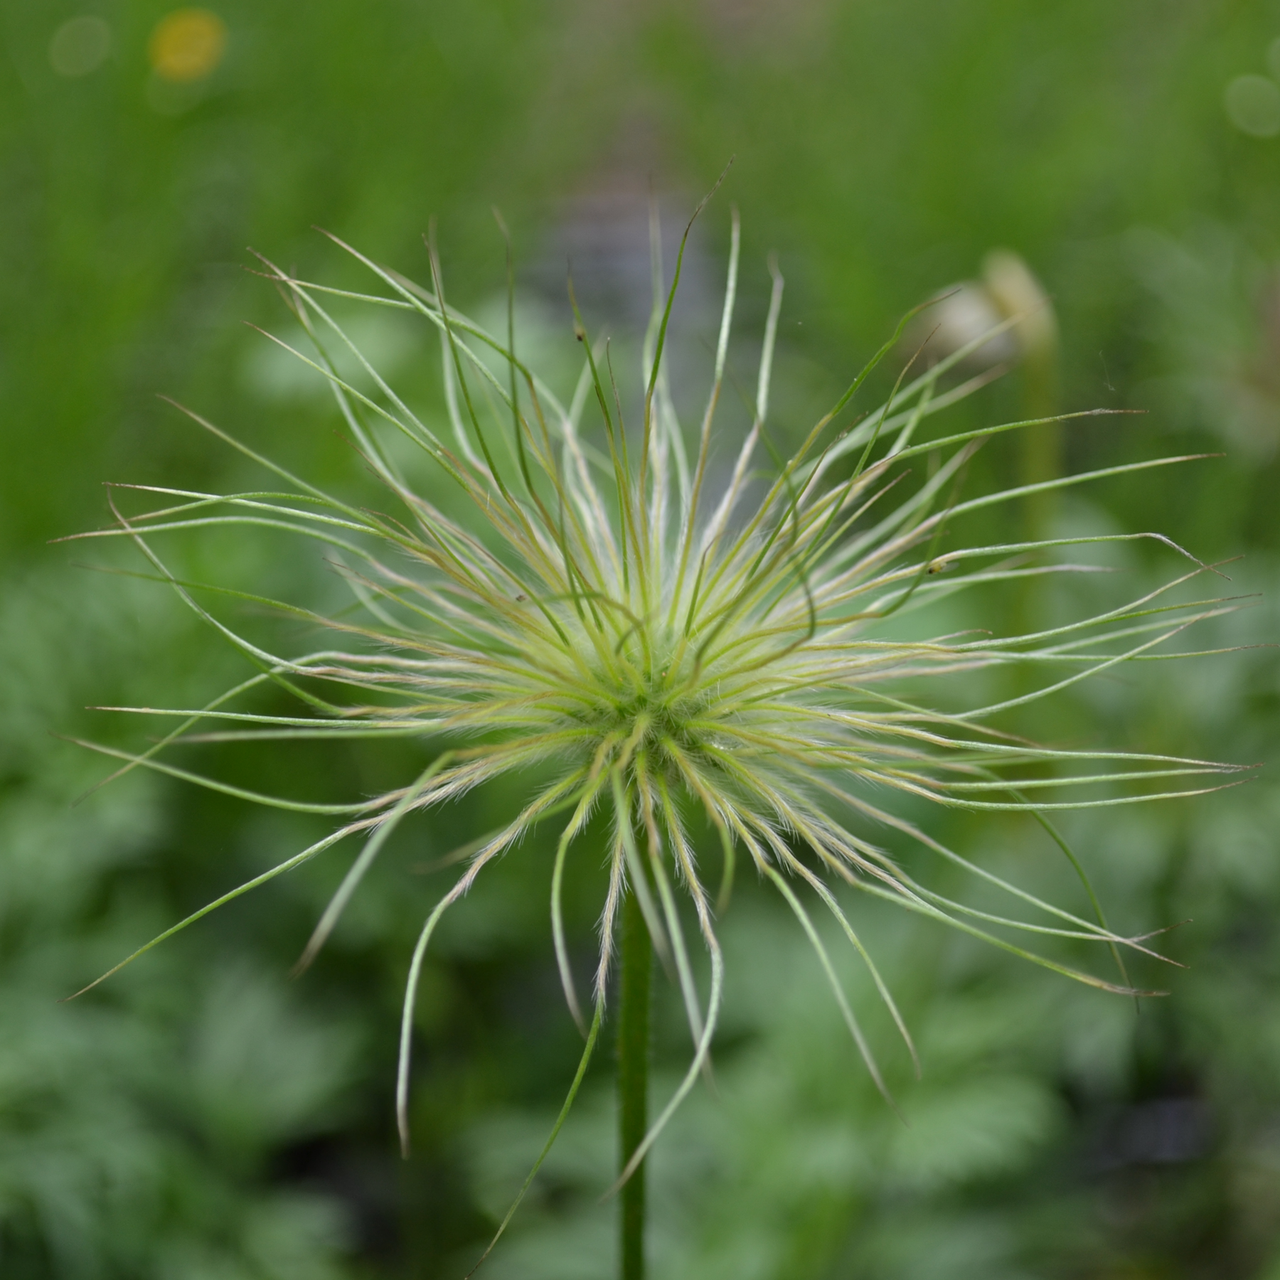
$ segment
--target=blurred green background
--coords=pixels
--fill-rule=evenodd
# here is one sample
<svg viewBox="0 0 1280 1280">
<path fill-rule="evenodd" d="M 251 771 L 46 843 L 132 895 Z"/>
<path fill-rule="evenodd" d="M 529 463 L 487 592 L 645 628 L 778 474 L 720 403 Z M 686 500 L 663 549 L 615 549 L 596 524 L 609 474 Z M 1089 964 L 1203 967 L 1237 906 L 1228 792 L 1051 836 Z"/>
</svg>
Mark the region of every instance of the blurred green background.
<svg viewBox="0 0 1280 1280">
<path fill-rule="evenodd" d="M 86 704 L 193 705 L 241 676 L 240 663 L 158 586 L 76 567 L 131 562 L 53 538 L 106 523 L 105 479 L 216 489 L 250 473 L 155 396 L 165 392 L 318 479 L 341 485 L 356 467 L 331 406 L 240 321 L 288 330 L 288 316 L 245 247 L 327 282 L 362 280 L 315 224 L 419 279 L 427 273 L 421 235 L 434 217 L 453 301 L 483 313 L 504 288 L 495 203 L 512 228 L 523 295 L 550 354 L 568 342 L 562 278 L 570 256 L 594 324 L 632 325 L 645 308 L 644 209 L 653 188 L 672 225 L 737 157 L 694 242 L 680 367 L 702 377 L 732 202 L 744 215 L 740 379 L 749 380 L 767 297 L 766 253 L 775 249 L 789 281 L 780 340 L 776 430 L 793 439 L 914 303 L 977 272 L 994 246 L 1018 252 L 1051 294 L 1061 331 L 1060 404 L 1150 409 L 1069 433 L 1063 463 L 1071 471 L 1172 451 L 1224 456 L 1072 493 L 1053 518 L 1076 530 L 1162 530 L 1205 559 L 1233 558 L 1231 593 L 1263 593 L 1247 610 L 1204 626 L 1195 648 L 1274 641 L 1280 556 L 1280 5 L 1273 0 L 966 0 L 630 0 L 520 4 L 505 0 L 222 0 L 182 38 L 166 3 L 0 0 L 0 583 L 0 1274 L 10 1277 L 248 1280 L 461 1276 L 474 1260 L 548 1129 L 579 1052 L 555 975 L 546 917 L 547 851 L 535 843 L 508 858 L 443 929 L 419 1008 L 412 1161 L 397 1157 L 391 1103 L 397 1009 L 413 934 L 440 887 L 429 863 L 478 831 L 501 795 L 479 794 L 406 837 L 365 888 L 318 966 L 297 983 L 286 975 L 341 868 L 316 863 L 202 922 L 75 1005 L 55 1003 L 170 922 L 316 837 L 310 821 L 259 812 L 162 778 L 132 776 L 71 808 L 105 765 L 52 733 L 137 743 L 136 731 Z M 1132 931 L 1191 919 L 1167 940 L 1183 968 L 1154 975 L 1172 996 L 1134 1006 L 856 903 L 922 1047 L 924 1081 L 911 1083 L 862 979 L 848 975 L 911 1120 L 904 1128 L 868 1086 L 802 937 L 749 883 L 724 922 L 731 988 L 716 1080 L 681 1114 L 653 1160 L 653 1275 L 724 1280 L 1280 1277 L 1280 789 L 1269 772 L 1229 793 L 1068 824 L 1117 927 Z M 1104 680 L 1036 721 L 1038 735 L 1249 761 L 1273 761 L 1280 738 L 1280 673 L 1271 649 L 1259 648 Z M 591 1280 L 611 1274 L 612 1206 L 598 1204 L 614 1155 L 606 1054 L 535 1192 L 486 1270 L 496 1280 Z M 919 814 L 931 830 L 1032 885 L 1078 895 L 1033 830 Z M 290 756 L 261 765 L 283 789 L 322 795 L 404 777 L 413 752 L 384 749 Z M 258 589 L 324 581 L 296 550 L 214 541 L 185 562 Z M 430 401 L 439 349 L 393 331 L 365 334 L 399 384 Z M 1171 557 L 1137 552 L 1113 559 L 1126 591 L 1171 575 Z M 665 994 L 658 1042 L 659 1090 L 687 1055 Z M 962 412 L 1003 416 L 1029 395 L 1017 370 Z M 590 956 L 597 884 L 569 903 L 576 948 Z M 993 446 L 980 480 L 1010 479 L 1017 459 Z M 1097 607 L 1088 593 L 1039 601 L 1035 608 Z M 994 601 L 999 626 L 1028 606 Z"/>
</svg>

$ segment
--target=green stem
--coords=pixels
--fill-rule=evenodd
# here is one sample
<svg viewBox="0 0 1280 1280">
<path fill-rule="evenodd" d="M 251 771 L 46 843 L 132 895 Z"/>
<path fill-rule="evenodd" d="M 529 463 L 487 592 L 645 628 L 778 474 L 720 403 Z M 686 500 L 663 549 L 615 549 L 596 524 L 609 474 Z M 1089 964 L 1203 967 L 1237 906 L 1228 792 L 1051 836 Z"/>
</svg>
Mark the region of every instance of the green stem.
<svg viewBox="0 0 1280 1280">
<path fill-rule="evenodd" d="M 649 1021 L 652 944 L 635 892 L 627 892 L 622 909 L 620 1008 L 617 1045 L 618 1057 L 617 1073 L 619 1128 L 619 1170 L 623 1170 L 647 1132 L 647 1086 L 650 1032 Z M 645 1271 L 644 1233 L 646 1209 L 645 1190 L 645 1164 L 643 1160 L 620 1191 L 620 1280 L 643 1280 Z"/>
</svg>

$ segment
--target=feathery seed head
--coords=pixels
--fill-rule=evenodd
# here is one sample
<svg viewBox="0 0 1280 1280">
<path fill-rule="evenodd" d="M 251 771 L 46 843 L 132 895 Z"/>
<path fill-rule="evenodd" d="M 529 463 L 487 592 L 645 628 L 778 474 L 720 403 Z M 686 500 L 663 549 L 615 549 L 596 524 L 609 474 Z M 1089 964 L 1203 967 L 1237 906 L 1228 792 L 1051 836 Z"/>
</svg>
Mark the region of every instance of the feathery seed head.
<svg viewBox="0 0 1280 1280">
<path fill-rule="evenodd" d="M 1234 607 L 1219 596 L 1175 604 L 1172 589 L 1209 571 L 1177 547 L 1188 568 L 1171 582 L 1099 615 L 1009 638 L 979 633 L 906 641 L 895 628 L 908 610 L 990 583 L 1082 569 L 1051 558 L 1094 537 L 962 547 L 942 542 L 969 512 L 1026 495 L 1027 487 L 963 498 L 964 464 L 988 436 L 1034 424 L 1016 422 L 949 434 L 934 429 L 935 417 L 986 379 L 949 387 L 944 376 L 1016 317 L 924 371 L 904 370 L 887 401 L 850 424 L 842 414 L 896 334 L 792 453 L 762 479 L 771 365 L 784 283 L 775 265 L 752 423 L 721 488 L 709 476 L 724 447 L 715 427 L 737 285 L 739 241 L 735 214 L 723 312 L 707 403 L 687 440 L 668 387 L 662 353 L 681 260 L 669 290 L 658 294 L 643 354 L 643 413 L 626 425 L 608 351 L 576 319 L 585 361 L 574 395 L 566 405 L 519 358 L 510 306 L 506 335 L 491 336 L 447 303 L 434 249 L 429 289 L 355 254 L 379 282 L 375 295 L 350 295 L 265 267 L 314 343 L 314 354 L 294 353 L 329 381 L 349 434 L 399 510 L 385 515 L 333 497 L 190 415 L 284 481 L 287 491 L 221 495 L 164 489 L 164 504 L 90 536 L 130 537 L 185 602 L 242 652 L 257 674 L 201 708 L 167 710 L 177 725 L 153 747 L 122 759 L 264 803 L 340 816 L 335 831 L 221 902 L 352 837 L 363 842 L 302 960 L 316 953 L 392 831 L 408 816 L 513 771 L 539 780 L 523 807 L 465 854 L 466 868 L 428 915 L 411 963 L 403 1023 L 399 1103 L 403 1134 L 413 996 L 431 935 L 444 910 L 538 823 L 559 824 L 551 891 L 552 932 L 567 1002 L 594 1044 L 606 995 L 619 904 L 633 892 L 655 945 L 677 974 L 695 1050 L 689 1072 L 632 1161 L 632 1168 L 693 1083 L 711 1048 L 724 977 L 705 865 L 717 866 L 723 902 L 739 852 L 779 891 L 808 937 L 869 1071 L 882 1081 L 803 898 L 833 914 L 910 1043 L 887 988 L 830 886 L 838 880 L 1102 988 L 1130 991 L 1120 951 L 1148 946 L 1001 881 L 894 812 L 894 791 L 963 809 L 1029 812 L 1080 869 L 1049 813 L 1212 788 L 1231 766 L 1154 754 L 1055 750 L 1003 733 L 993 720 L 1169 641 L 1192 621 Z M 301 656 L 268 652 L 214 616 L 203 592 L 174 578 L 153 543 L 161 533 L 225 523 L 285 529 L 318 541 L 348 581 L 361 615 L 326 618 L 291 603 L 279 608 L 329 629 L 335 644 Z M 439 746 L 429 768 L 384 796 L 316 805 L 247 792 L 167 763 L 166 750 L 182 740 L 401 735 Z M 409 314 L 439 336 L 449 430 L 434 429 L 381 378 L 328 309 L 334 296 Z M 583 1016 L 568 964 L 560 902 L 570 850 L 598 809 L 612 814 L 592 1019 Z M 888 831 L 1004 890 L 1035 918 L 977 910 L 914 879 L 881 842 Z M 1100 942 L 1120 966 L 1117 984 L 1037 956 L 1009 940 L 1019 932 Z M 999 701 L 954 708 L 975 672 L 1014 665 L 1033 672 L 1034 687 Z M 701 997 L 684 938 L 677 889 L 687 897 L 711 966 L 710 991 Z M 413 487 L 387 441 L 397 434 L 437 471 L 437 488 Z M 253 692 L 273 684 L 298 698 L 296 715 L 255 712 Z M 1162 459 L 1046 482 L 1045 490 L 1179 460 Z M 696 849 L 690 833 L 696 813 L 718 834 L 718 850 Z M 364 390 L 338 372 L 337 352 L 361 367 Z M 922 479 L 902 464 L 925 452 L 938 462 Z M 439 487 L 462 497 L 468 516 L 447 515 Z"/>
</svg>

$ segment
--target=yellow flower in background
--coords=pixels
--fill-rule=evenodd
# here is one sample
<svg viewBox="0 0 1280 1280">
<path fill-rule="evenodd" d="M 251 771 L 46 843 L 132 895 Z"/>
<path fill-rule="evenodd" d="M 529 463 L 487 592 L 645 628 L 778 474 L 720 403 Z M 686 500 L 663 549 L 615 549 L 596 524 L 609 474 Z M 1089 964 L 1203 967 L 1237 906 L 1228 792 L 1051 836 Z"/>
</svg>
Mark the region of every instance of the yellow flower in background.
<svg viewBox="0 0 1280 1280">
<path fill-rule="evenodd" d="M 214 12 L 200 8 L 186 8 L 173 11 L 164 17 L 153 30 L 148 47 L 149 61 L 154 72 L 162 79 L 176 83 L 189 83 L 206 78 L 219 66 L 225 53 L 227 38 L 227 26 Z"/>
</svg>

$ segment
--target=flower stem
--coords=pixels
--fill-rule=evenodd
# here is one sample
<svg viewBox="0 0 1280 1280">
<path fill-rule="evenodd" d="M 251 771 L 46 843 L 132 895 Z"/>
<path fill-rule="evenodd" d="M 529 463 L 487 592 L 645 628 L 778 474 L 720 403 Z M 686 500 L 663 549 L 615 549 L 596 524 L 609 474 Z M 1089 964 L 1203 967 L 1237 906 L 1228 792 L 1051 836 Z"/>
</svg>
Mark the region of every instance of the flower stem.
<svg viewBox="0 0 1280 1280">
<path fill-rule="evenodd" d="M 623 1170 L 644 1137 L 647 1125 L 647 1083 L 648 1079 L 650 983 L 653 947 L 638 899 L 632 891 L 627 893 L 622 910 L 620 1009 L 617 1044 L 617 1077 L 619 1124 L 619 1170 Z M 645 1164 L 643 1160 L 620 1191 L 620 1280 L 643 1280 L 645 1271 L 644 1233 L 646 1209 L 645 1188 Z"/>
</svg>

